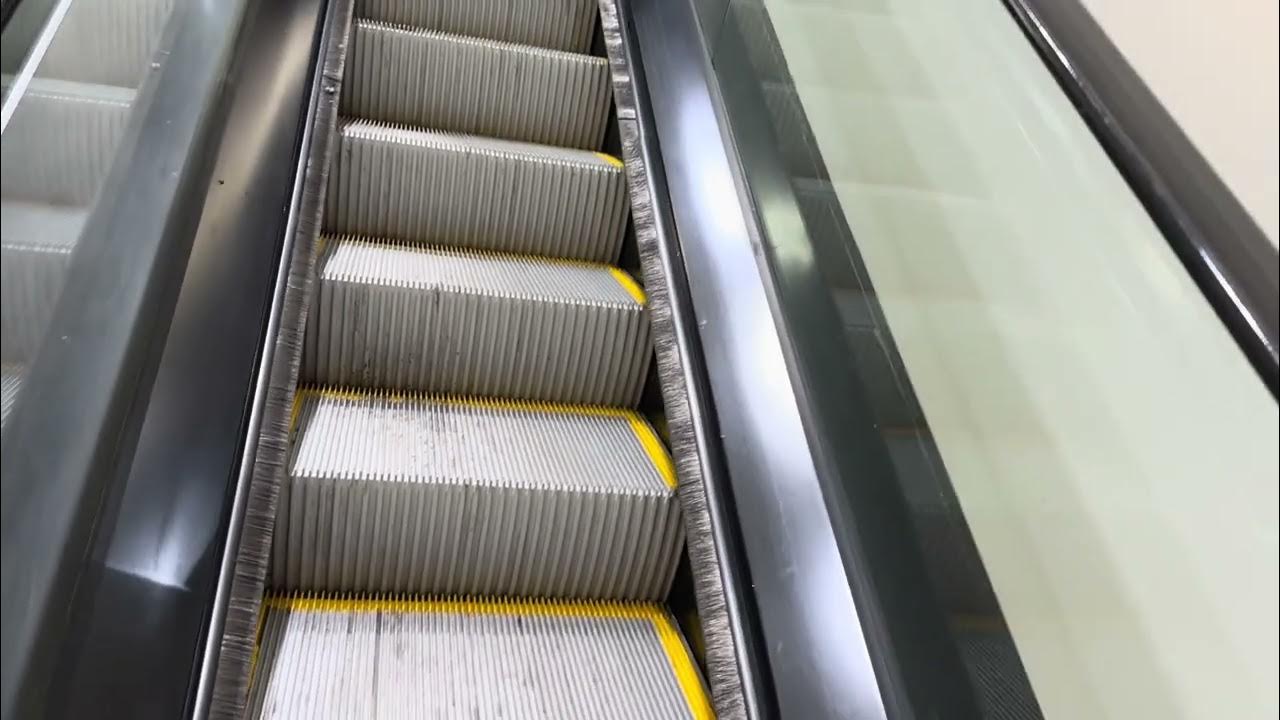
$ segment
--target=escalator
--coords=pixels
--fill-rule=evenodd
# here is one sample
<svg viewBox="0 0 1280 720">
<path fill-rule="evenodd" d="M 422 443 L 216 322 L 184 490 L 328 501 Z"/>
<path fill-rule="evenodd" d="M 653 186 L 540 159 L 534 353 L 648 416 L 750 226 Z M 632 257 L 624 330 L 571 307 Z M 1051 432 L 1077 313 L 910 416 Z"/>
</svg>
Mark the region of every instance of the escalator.
<svg viewBox="0 0 1280 720">
<path fill-rule="evenodd" d="M 351 25 L 328 191 L 291 430 L 292 448 L 275 527 L 269 590 L 250 690 L 249 717 L 711 717 L 710 703 L 694 659 L 665 606 L 685 536 L 672 462 L 650 420 L 637 410 L 654 350 L 643 287 L 619 263 L 627 224 L 628 199 L 621 161 L 603 151 L 612 100 L 608 60 L 589 53 L 598 25 L 593 1 L 569 3 L 361 2 Z"/>
<path fill-rule="evenodd" d="M 1189 240 L 1227 260 L 1224 285 L 1265 321 L 1257 333 L 1274 348 L 1275 249 L 1170 229 L 1168 218 L 1196 209 L 1184 192 L 1214 189 L 1202 171 L 1171 197 L 1150 198 L 1055 63 L 1022 0 L 940 9 L 928 3 L 817 3 L 780 0 L 28 0 L 3 4 L 0 327 L 3 343 L 4 666 L 0 713 L 8 717 L 267 718 L 443 717 L 500 718 L 1036 717 L 1274 715 L 1274 695 L 1274 587 L 1275 372 L 1183 252 Z"/>
</svg>

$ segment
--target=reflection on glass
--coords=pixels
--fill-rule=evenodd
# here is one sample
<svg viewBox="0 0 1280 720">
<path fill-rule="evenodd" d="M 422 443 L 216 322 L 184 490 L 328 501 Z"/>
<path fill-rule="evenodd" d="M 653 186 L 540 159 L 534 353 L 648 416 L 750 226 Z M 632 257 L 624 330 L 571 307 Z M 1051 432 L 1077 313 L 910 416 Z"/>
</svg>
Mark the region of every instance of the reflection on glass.
<svg viewBox="0 0 1280 720">
<path fill-rule="evenodd" d="M 941 4 L 918 0 L 734 2 L 728 20 L 743 39 L 825 282 L 842 317 L 850 365 L 866 384 L 961 650 L 984 706 L 993 717 L 1277 717 L 1278 420 L 1277 405 L 1008 14 L 996 0 Z"/>
<path fill-rule="evenodd" d="M 13 107 L 0 138 L 0 355 L 3 362 L 3 417 L 6 425 L 18 395 L 25 369 L 35 361 L 81 232 L 115 158 L 133 111 L 137 93 L 152 68 L 161 34 L 174 4 L 173 0 L 76 0 L 70 4 L 31 0 L 20 4 L 5 27 L 0 60 L 6 107 Z"/>
</svg>

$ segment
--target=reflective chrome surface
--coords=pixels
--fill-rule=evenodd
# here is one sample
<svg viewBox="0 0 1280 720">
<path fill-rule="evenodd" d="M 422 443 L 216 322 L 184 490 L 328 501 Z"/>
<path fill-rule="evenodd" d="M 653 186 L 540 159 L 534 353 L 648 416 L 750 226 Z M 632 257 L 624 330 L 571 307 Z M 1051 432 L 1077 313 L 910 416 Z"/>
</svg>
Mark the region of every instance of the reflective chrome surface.
<svg viewBox="0 0 1280 720">
<path fill-rule="evenodd" d="M 728 624 L 737 652 L 738 673 L 746 718 L 752 720 L 777 714 L 777 706 L 759 623 L 759 615 L 743 550 L 743 524 L 735 511 L 716 414 L 713 409 L 709 379 L 672 210 L 667 175 L 653 115 L 651 92 L 662 90 L 649 87 L 627 0 L 619 0 L 619 29 L 633 87 L 634 118 L 620 116 L 619 124 L 634 121 L 650 194 L 656 245 L 672 319 L 673 339 L 679 351 L 693 434 L 703 478 L 709 529 L 718 554 Z"/>
<path fill-rule="evenodd" d="M 717 120 L 717 91 L 709 81 L 707 56 L 691 3 L 642 0 L 630 4 L 649 85 L 662 91 L 652 95 L 652 109 L 661 144 L 670 194 L 730 474 L 734 501 L 744 529 L 744 541 L 779 707 L 797 717 L 886 717 L 845 569 L 828 516 L 757 257 L 761 240 L 751 235 L 731 156 Z"/>
</svg>

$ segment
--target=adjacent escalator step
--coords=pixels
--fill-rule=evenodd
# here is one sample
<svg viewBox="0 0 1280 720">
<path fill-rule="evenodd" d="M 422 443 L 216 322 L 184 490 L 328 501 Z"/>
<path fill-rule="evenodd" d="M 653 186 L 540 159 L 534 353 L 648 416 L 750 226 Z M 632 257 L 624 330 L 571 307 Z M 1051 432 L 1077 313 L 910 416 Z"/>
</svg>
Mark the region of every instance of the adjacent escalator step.
<svg viewBox="0 0 1280 720">
<path fill-rule="evenodd" d="M 639 400 L 652 348 L 644 291 L 623 271 L 601 264 L 438 248 L 345 237 L 326 240 L 318 277 L 317 296 L 305 343 L 302 378 L 313 383 L 485 395 L 559 402 L 631 406 Z"/>
<path fill-rule="evenodd" d="M 6 199 L 0 202 L 0 354 L 4 362 L 31 362 L 37 352 L 65 279 L 66 269 L 86 216 L 86 211 L 76 208 L 38 204 Z"/>
<path fill-rule="evenodd" d="M 171 15 L 176 0 L 76 0 L 68 11 L 36 72 L 37 76 L 134 88 L 141 84 L 159 46 L 165 25 Z"/>
<path fill-rule="evenodd" d="M 5 364 L 0 372 L 0 428 L 7 424 L 7 420 L 15 403 L 21 387 L 23 376 L 22 367 L 18 365 L 11 365 Z"/>
<path fill-rule="evenodd" d="M 476 37 L 517 43 L 571 52 L 588 52 L 597 16 L 595 0 L 357 0 L 355 14 L 360 17 Z"/>
<path fill-rule="evenodd" d="M 493 137 L 585 149 L 598 149 L 603 138 L 611 98 L 607 59 L 386 24 L 367 20 L 355 21 L 347 70 L 351 79 L 342 95 L 342 112 L 346 115 Z"/>
<path fill-rule="evenodd" d="M 601 153 L 483 137 L 417 129 L 363 120 L 343 122 L 329 188 L 325 220 L 328 231 L 334 232 L 602 262 L 617 261 L 626 222 L 626 184 L 620 161 Z"/>
<path fill-rule="evenodd" d="M 7 128 L 0 149 L 0 165 L 5 169 L 0 178 L 0 193 L 4 198 L 65 205 L 88 205 L 94 198 L 114 158 L 128 119 L 135 92 L 124 88 L 65 81 L 36 79 L 29 85 Z"/>
<path fill-rule="evenodd" d="M 296 434 L 288 479 L 283 488 L 275 536 L 273 587 L 284 590 L 454 593 L 645 600 L 662 599 L 669 589 L 683 542 L 683 527 L 670 458 L 648 422 L 632 410 L 452 397 L 305 389 L 299 392 L 295 413 Z"/>
</svg>

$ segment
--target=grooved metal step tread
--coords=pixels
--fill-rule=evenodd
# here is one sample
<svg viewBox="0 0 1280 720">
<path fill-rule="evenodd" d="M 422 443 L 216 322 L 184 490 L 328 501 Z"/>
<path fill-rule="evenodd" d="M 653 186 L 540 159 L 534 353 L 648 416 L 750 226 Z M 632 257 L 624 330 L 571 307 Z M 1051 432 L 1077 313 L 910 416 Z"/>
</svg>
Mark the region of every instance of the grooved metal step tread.
<svg viewBox="0 0 1280 720">
<path fill-rule="evenodd" d="M 638 402 L 651 354 L 652 342 L 644 292 L 623 270 L 601 264 L 430 247 L 344 237 L 327 239 L 318 274 L 317 294 L 304 346 L 303 380 L 318 383 L 485 395 L 564 402 L 630 406 Z"/>
<path fill-rule="evenodd" d="M 456 35 L 360 19 L 353 26 L 347 78 L 341 97 L 343 114 L 457 132 L 584 149 L 598 149 L 603 139 L 611 95 L 607 60 L 603 58 Z"/>
<path fill-rule="evenodd" d="M 157 51 L 165 25 L 171 15 L 176 0 L 75 0 L 68 10 L 36 72 L 38 78 L 53 78 L 134 88 L 141 84 Z M 44 17 L 33 17 L 34 22 L 42 22 Z M 20 12 L 13 17 L 18 21 Z"/>
<path fill-rule="evenodd" d="M 400 239 L 471 248 L 605 262 L 617 261 L 626 224 L 627 196 L 622 164 L 610 156 L 590 151 L 422 129 L 365 120 L 346 120 L 341 124 L 328 193 L 325 220 L 329 232 Z"/>
<path fill-rule="evenodd" d="M 558 602 L 497 599 L 357 599 L 270 596 L 252 673 L 248 718 L 504 718 L 525 717 L 598 720 L 635 718 L 709 720 L 714 716 L 703 681 L 671 616 L 659 605 L 605 602 Z"/>
<path fill-rule="evenodd" d="M 0 199 L 0 357 L 6 362 L 29 362 L 37 351 L 65 280 L 67 266 L 87 214 L 85 209 Z"/>
<path fill-rule="evenodd" d="M 593 0 L 358 0 L 355 7 L 355 16 L 470 36 L 574 52 L 588 52 L 596 22 L 597 7 Z"/>
<path fill-rule="evenodd" d="M 516 402 L 460 397 L 302 389 L 295 404 L 293 452 L 277 518 L 273 586 L 283 590 L 459 593 L 653 600 L 663 598 L 671 584 L 684 536 L 672 461 L 648 422 L 636 412 L 614 408 Z"/>
<path fill-rule="evenodd" d="M 23 370 L 21 366 L 14 364 L 5 364 L 0 371 L 0 428 L 5 425 L 20 391 L 23 378 Z"/>
<path fill-rule="evenodd" d="M 0 178 L 0 194 L 6 198 L 65 205 L 87 206 L 96 195 L 115 155 L 128 119 L 135 92 L 124 88 L 67 81 L 35 79 L 30 83 L 0 142 L 0 165 L 5 169 Z"/>
<path fill-rule="evenodd" d="M 316 299 L 303 350 L 302 378 L 307 382 L 571 402 L 630 406 L 639 401 L 653 346 L 644 292 L 623 270 L 601 264 L 419 246 L 341 236 L 326 239 L 316 290 Z"/>
</svg>

